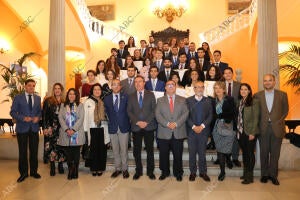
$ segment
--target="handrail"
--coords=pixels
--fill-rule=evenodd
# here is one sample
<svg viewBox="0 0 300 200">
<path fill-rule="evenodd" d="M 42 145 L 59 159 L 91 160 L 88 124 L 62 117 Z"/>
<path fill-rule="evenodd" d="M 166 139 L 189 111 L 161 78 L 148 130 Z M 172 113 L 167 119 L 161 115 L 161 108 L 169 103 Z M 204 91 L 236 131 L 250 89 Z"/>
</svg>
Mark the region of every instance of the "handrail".
<svg viewBox="0 0 300 200">
<path fill-rule="evenodd" d="M 118 43 L 119 40 L 124 40 L 126 41 L 131 35 L 125 31 L 121 30 L 120 29 L 107 24 L 104 22 L 92 16 L 91 15 L 86 3 L 85 0 L 71 0 L 72 3 L 79 16 L 80 19 L 87 33 L 90 43 L 94 42 L 100 39 L 100 38 L 104 38 L 110 40 L 115 43 Z"/>
<path fill-rule="evenodd" d="M 223 40 L 233 34 L 249 26 L 249 25 L 254 19 L 252 18 L 256 18 L 257 6 L 257 0 L 252 0 L 252 1 L 249 7 L 240 12 L 235 15 L 230 16 L 221 23 L 215 27 L 199 34 L 200 42 L 200 43 L 204 42 L 204 41 L 209 43 L 211 45 Z"/>
</svg>

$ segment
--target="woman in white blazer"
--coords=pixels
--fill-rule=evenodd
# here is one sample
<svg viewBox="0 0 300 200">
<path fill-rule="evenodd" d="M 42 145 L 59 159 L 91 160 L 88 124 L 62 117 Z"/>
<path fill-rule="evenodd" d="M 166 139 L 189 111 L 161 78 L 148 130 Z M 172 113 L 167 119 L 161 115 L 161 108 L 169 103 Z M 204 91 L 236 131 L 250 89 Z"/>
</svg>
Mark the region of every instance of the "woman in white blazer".
<svg viewBox="0 0 300 200">
<path fill-rule="evenodd" d="M 100 97 L 101 97 L 102 89 L 100 84 L 96 82 L 91 88 L 89 97 L 84 103 L 85 116 L 84 121 L 84 130 L 87 134 L 87 142 L 90 148 L 90 152 L 89 157 L 86 161 L 86 166 L 90 168 L 93 176 L 101 176 L 106 167 L 107 150 L 106 146 L 109 142 L 109 138 L 106 117 L 105 118 L 104 104 Z"/>
</svg>

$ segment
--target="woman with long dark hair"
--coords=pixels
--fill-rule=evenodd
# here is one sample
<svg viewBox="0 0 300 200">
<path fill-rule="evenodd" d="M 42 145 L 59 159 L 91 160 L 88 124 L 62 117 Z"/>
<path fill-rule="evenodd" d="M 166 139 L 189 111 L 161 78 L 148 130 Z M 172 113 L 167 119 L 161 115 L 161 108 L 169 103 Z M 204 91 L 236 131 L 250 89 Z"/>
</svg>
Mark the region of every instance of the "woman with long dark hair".
<svg viewBox="0 0 300 200">
<path fill-rule="evenodd" d="M 204 80 L 209 81 L 218 81 L 222 80 L 222 74 L 219 67 L 217 67 L 213 65 L 211 65 L 208 69 L 206 75 L 206 79 Z"/>
<path fill-rule="evenodd" d="M 255 163 L 255 159 L 254 150 L 256 142 L 256 136 L 259 131 L 259 104 L 258 100 L 253 98 L 252 94 L 252 90 L 250 85 L 246 83 L 242 83 L 240 86 L 240 90 L 238 99 L 239 99 L 237 106 L 237 114 L 238 112 L 237 124 L 238 138 L 239 144 L 242 150 L 243 162 L 243 176 L 240 178 L 243 179 L 242 184 L 248 184 L 253 183 L 253 172 Z"/>
<path fill-rule="evenodd" d="M 80 150 L 81 146 L 85 143 L 85 139 L 83 126 L 84 116 L 84 109 L 83 104 L 80 103 L 80 96 L 78 91 L 74 88 L 70 88 L 67 93 L 65 102 L 61 105 L 59 115 L 59 122 L 61 126 L 60 130 L 59 139 L 59 145 L 64 146 L 65 152 L 67 156 L 68 172 L 68 176 L 67 176 L 69 180 L 78 178 L 78 171 L 80 155 Z"/>
<path fill-rule="evenodd" d="M 88 70 L 86 74 L 87 76 L 88 82 L 87 82 L 82 85 L 81 92 L 81 97 L 85 97 L 89 95 L 90 88 L 97 82 L 96 79 L 96 72 L 93 70 Z"/>
<path fill-rule="evenodd" d="M 102 85 L 103 85 L 108 81 L 105 78 L 106 70 L 107 70 L 105 61 L 103 60 L 99 60 L 97 63 L 95 71 L 96 71 L 96 77 L 98 82 Z"/>
<path fill-rule="evenodd" d="M 106 167 L 107 150 L 106 146 L 109 142 L 109 137 L 106 122 L 104 123 L 106 120 L 104 108 L 104 104 L 100 97 L 101 97 L 102 89 L 100 84 L 98 83 L 92 86 L 89 97 L 84 103 L 85 116 L 84 119 L 84 130 L 87 134 L 87 143 L 90 147 L 90 153 L 89 157 L 86 161 L 86 165 L 89 166 L 93 176 L 101 176 Z"/>
<path fill-rule="evenodd" d="M 46 156 L 50 161 L 50 176 L 55 176 L 55 161 L 58 161 L 58 170 L 60 174 L 64 174 L 63 162 L 65 161 L 66 157 L 62 147 L 57 144 L 57 141 L 59 137 L 59 133 L 60 125 L 58 117 L 58 112 L 59 114 L 61 104 L 64 103 L 65 97 L 63 84 L 59 83 L 55 83 L 52 88 L 52 92 L 51 96 L 46 98 L 43 103 L 43 118 L 42 122 L 43 122 L 44 144 L 44 151 Z"/>
</svg>

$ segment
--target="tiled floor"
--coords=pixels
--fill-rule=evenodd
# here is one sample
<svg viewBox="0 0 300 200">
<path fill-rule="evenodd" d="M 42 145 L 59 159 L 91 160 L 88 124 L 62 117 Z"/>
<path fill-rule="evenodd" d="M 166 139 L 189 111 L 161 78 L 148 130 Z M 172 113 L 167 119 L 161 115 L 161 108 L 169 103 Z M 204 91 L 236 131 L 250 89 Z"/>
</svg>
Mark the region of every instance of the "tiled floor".
<svg viewBox="0 0 300 200">
<path fill-rule="evenodd" d="M 246 185 L 241 185 L 238 177 L 228 177 L 222 182 L 217 181 L 217 176 L 211 176 L 212 182 L 206 183 L 199 178 L 194 182 L 188 182 L 188 175 L 185 175 L 182 182 L 177 182 L 175 178 L 171 177 L 163 181 L 156 180 L 152 181 L 145 175 L 137 181 L 132 180 L 133 173 L 127 181 L 120 177 L 116 179 L 110 179 L 111 172 L 106 173 L 100 177 L 92 177 L 89 173 L 87 169 L 80 168 L 79 179 L 70 181 L 66 180 L 66 174 L 62 175 L 57 174 L 54 178 L 49 176 L 49 166 L 39 162 L 39 172 L 43 177 L 38 180 L 31 178 L 27 178 L 23 183 L 16 183 L 16 179 L 18 178 L 17 161 L 13 160 L 0 160 L 0 200 L 5 199 L 28 199 L 32 200 L 39 199 L 45 200 L 70 199 L 102 199 L 121 200 L 125 199 L 132 200 L 145 200 L 149 199 L 153 200 L 158 199 L 160 200 L 169 199 L 175 200 L 180 199 L 202 200 L 200 199 L 214 199 L 231 200 L 229 199 L 258 200 L 263 199 L 270 200 L 274 199 L 279 200 L 300 200 L 300 171 L 280 171 L 279 178 L 281 185 L 276 187 L 270 183 L 264 184 L 260 183 L 256 176 L 254 184 Z"/>
</svg>

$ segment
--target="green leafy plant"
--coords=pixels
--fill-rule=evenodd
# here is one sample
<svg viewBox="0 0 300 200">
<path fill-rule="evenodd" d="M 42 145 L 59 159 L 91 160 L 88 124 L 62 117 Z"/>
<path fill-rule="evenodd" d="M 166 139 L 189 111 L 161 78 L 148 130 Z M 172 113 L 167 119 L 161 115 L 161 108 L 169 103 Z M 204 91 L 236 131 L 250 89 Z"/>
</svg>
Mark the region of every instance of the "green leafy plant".
<svg viewBox="0 0 300 200">
<path fill-rule="evenodd" d="M 297 44 L 291 44 L 288 50 L 284 52 L 279 54 L 279 57 L 280 71 L 286 72 L 286 76 L 288 79 L 285 84 L 293 87 L 296 88 L 295 93 L 300 93 L 300 44 L 296 45 Z"/>
<path fill-rule="evenodd" d="M 8 89 L 9 90 L 8 99 L 3 100 L 1 103 L 9 101 L 9 97 L 12 101 L 15 97 L 15 96 L 19 94 L 24 92 L 24 85 L 26 80 L 34 77 L 30 74 L 21 70 L 21 72 L 17 72 L 14 65 L 11 70 L 10 67 L 0 64 L 1 74 L 1 76 L 5 82 L 3 88 L 2 86 L 2 90 Z M 26 54 L 25 54 L 19 59 L 15 62 L 21 67 L 22 67 L 25 61 L 29 58 L 39 54 L 33 53 L 35 52 L 31 52 Z"/>
</svg>

